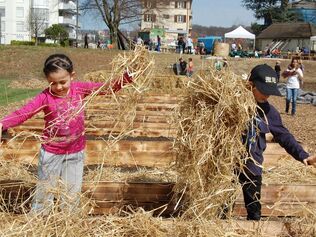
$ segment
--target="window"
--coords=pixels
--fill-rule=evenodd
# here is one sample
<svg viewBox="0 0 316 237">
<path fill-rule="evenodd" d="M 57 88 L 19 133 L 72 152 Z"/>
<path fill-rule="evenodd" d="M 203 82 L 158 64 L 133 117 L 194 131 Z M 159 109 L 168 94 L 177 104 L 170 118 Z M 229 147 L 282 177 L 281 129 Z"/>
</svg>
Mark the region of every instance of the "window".
<svg viewBox="0 0 316 237">
<path fill-rule="evenodd" d="M 18 21 L 20 22 L 16 22 L 16 31 L 19 32 L 24 32 L 25 31 L 24 22 L 22 21 Z"/>
<path fill-rule="evenodd" d="M 175 15 L 175 20 L 174 18 L 175 22 L 181 23 L 185 23 L 186 21 L 186 16 L 184 15 Z"/>
<path fill-rule="evenodd" d="M 163 14 L 163 18 L 165 19 L 169 19 L 169 15 L 165 14 Z"/>
<path fill-rule="evenodd" d="M 48 13 L 49 15 L 48 9 L 34 8 L 33 10 L 32 8 L 33 20 L 35 20 L 48 21 Z"/>
<path fill-rule="evenodd" d="M 33 0 L 33 6 L 44 6 L 45 7 L 46 6 L 47 8 L 48 4 L 48 1 L 46 0 Z"/>
<path fill-rule="evenodd" d="M 185 10 L 186 6 L 186 1 L 176 1 L 175 4 L 175 8 L 184 8 Z"/>
<path fill-rule="evenodd" d="M 16 17 L 21 18 L 25 17 L 24 16 L 24 8 L 22 7 L 17 7 L 16 10 Z"/>
<path fill-rule="evenodd" d="M 154 0 L 145 0 L 144 3 L 145 8 L 155 8 L 156 6 L 156 1 Z"/>
<path fill-rule="evenodd" d="M 152 14 L 144 14 L 144 21 L 147 22 L 155 22 L 156 20 L 156 15 Z"/>
<path fill-rule="evenodd" d="M 5 8 L 4 7 L 0 7 L 0 13 L 1 17 L 5 17 Z"/>
</svg>

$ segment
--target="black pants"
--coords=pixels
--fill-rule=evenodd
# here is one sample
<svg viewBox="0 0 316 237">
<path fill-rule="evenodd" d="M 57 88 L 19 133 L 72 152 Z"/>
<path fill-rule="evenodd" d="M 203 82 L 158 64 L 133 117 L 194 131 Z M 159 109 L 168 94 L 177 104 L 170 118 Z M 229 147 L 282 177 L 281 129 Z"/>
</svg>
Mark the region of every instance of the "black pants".
<svg viewBox="0 0 316 237">
<path fill-rule="evenodd" d="M 260 202 L 261 194 L 262 176 L 261 175 L 257 176 L 250 174 L 246 176 L 245 174 L 241 173 L 240 173 L 239 177 L 239 181 L 242 186 L 243 195 L 246 209 L 247 209 L 247 219 L 250 220 L 260 220 L 261 216 L 261 206 Z"/>
</svg>

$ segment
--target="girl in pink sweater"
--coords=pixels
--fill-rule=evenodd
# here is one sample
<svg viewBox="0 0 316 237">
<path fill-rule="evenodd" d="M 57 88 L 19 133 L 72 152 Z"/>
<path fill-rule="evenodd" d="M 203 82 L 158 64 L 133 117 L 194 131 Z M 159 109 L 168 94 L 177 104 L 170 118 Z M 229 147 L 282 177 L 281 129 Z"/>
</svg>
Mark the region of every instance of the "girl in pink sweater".
<svg viewBox="0 0 316 237">
<path fill-rule="evenodd" d="M 32 211 L 46 213 L 50 210 L 53 203 L 53 194 L 49 191 L 57 186 L 57 182 L 60 178 L 65 186 L 68 200 L 63 200 L 63 205 L 70 204 L 69 207 L 76 207 L 79 201 L 79 195 L 81 191 L 83 171 L 85 139 L 84 132 L 84 111 L 79 109 L 83 106 L 83 99 L 94 91 L 104 85 L 104 88 L 108 88 L 108 93 L 112 90 L 115 92 L 121 89 L 124 84 L 132 82 L 132 79 L 126 72 L 123 77 L 123 81 L 117 81 L 111 84 L 96 83 L 90 82 L 74 82 L 75 74 L 72 61 L 65 55 L 61 54 L 55 54 L 48 57 L 45 62 L 43 71 L 50 86 L 43 91 L 23 107 L 0 120 L 0 140 L 1 138 L 1 133 L 11 127 L 18 126 L 31 117 L 41 111 L 44 112 L 45 127 L 43 131 L 43 142 L 40 152 L 38 168 L 38 182 L 32 205 Z"/>
</svg>

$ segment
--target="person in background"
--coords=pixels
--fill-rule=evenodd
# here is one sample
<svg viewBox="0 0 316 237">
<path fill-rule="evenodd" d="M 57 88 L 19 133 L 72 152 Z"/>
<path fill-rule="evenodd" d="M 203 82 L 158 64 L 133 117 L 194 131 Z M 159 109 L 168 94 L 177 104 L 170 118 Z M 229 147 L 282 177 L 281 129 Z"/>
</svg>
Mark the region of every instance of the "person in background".
<svg viewBox="0 0 316 237">
<path fill-rule="evenodd" d="M 279 83 L 281 71 L 281 65 L 280 61 L 276 61 L 275 67 L 274 67 L 277 77 L 277 83 Z"/>
<path fill-rule="evenodd" d="M 269 66 L 265 64 L 258 65 L 252 69 L 248 82 L 248 87 L 252 92 L 258 106 L 257 115 L 253 121 L 250 121 L 248 128 L 242 136 L 242 140 L 245 145 L 248 152 L 248 157 L 244 157 L 245 166 L 237 168 L 237 172 L 242 188 L 247 215 L 247 220 L 260 220 L 261 216 L 261 205 L 260 200 L 261 196 L 262 174 L 262 165 L 264 160 L 263 153 L 266 148 L 266 134 L 270 132 L 273 136 L 275 141 L 281 145 L 292 157 L 306 165 L 312 165 L 316 168 L 316 156 L 308 154 L 283 124 L 279 113 L 274 106 L 269 103 L 268 99 L 270 95 L 281 96 L 281 95 L 277 87 L 277 80 L 275 71 Z"/>
<path fill-rule="evenodd" d="M 187 39 L 187 54 L 192 54 L 193 44 L 193 42 L 191 38 L 189 36 Z"/>
<path fill-rule="evenodd" d="M 188 77 L 192 77 L 193 73 L 193 66 L 194 68 L 193 59 L 191 58 L 188 59 L 187 71 L 187 75 Z"/>
<path fill-rule="evenodd" d="M 291 101 L 292 101 L 292 106 L 291 115 L 294 116 L 296 112 L 296 106 L 298 94 L 298 92 L 300 88 L 300 84 L 303 84 L 303 72 L 301 68 L 300 67 L 299 62 L 297 58 L 292 58 L 291 64 L 288 67 L 282 74 L 283 78 L 287 78 L 286 87 L 286 103 L 285 112 L 289 114 L 289 110 Z"/>
<path fill-rule="evenodd" d="M 143 39 L 140 37 L 138 37 L 137 40 L 137 45 L 143 45 L 144 43 Z"/>
<path fill-rule="evenodd" d="M 234 41 L 231 45 L 231 51 L 236 52 L 237 50 L 237 46 L 235 42 Z"/>
<path fill-rule="evenodd" d="M 160 52 L 161 44 L 161 39 L 159 35 L 157 35 L 157 51 Z"/>
<path fill-rule="evenodd" d="M 182 52 L 183 48 L 184 43 L 185 45 L 183 38 L 184 37 L 180 37 L 178 38 L 177 47 L 180 54 L 184 52 L 183 51 Z"/>
<path fill-rule="evenodd" d="M 71 211 L 78 206 L 80 197 L 82 182 L 84 160 L 85 136 L 83 101 L 84 98 L 103 86 L 105 91 L 99 94 L 107 94 L 118 91 L 122 88 L 124 84 L 131 83 L 133 79 L 126 72 L 123 76 L 123 80 L 118 80 L 112 83 L 74 82 L 76 76 L 72 61 L 65 54 L 53 54 L 46 59 L 43 70 L 49 86 L 24 106 L 0 120 L 0 140 L 3 131 L 21 124 L 39 112 L 43 111 L 44 115 L 45 125 L 42 138 L 43 140 L 39 154 L 38 169 L 38 181 L 32 203 L 31 211 L 37 214 L 48 215 L 54 203 L 54 197 L 52 190 L 57 187 L 60 178 L 65 186 L 66 192 L 62 199 L 63 203 L 62 207 L 67 208 Z M 67 201 L 63 198 L 67 196 Z"/>
<path fill-rule="evenodd" d="M 205 45 L 203 41 L 200 41 L 198 42 L 199 50 L 200 55 L 204 55 L 205 53 Z"/>
<path fill-rule="evenodd" d="M 86 33 L 84 37 L 84 48 L 88 48 L 89 47 L 88 44 L 88 34 Z"/>
<path fill-rule="evenodd" d="M 300 59 L 298 59 L 299 66 L 303 73 L 304 73 L 305 69 L 305 66 L 303 65 L 303 61 L 300 57 Z"/>
<path fill-rule="evenodd" d="M 179 59 L 179 66 L 180 70 L 179 74 L 182 75 L 187 75 L 187 63 L 181 56 Z"/>
</svg>

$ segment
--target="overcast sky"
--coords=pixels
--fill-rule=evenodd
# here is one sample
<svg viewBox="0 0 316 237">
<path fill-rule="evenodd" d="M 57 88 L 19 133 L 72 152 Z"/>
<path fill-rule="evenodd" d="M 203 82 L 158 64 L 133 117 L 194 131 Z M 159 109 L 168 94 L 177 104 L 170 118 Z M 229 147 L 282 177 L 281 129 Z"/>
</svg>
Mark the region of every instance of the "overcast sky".
<svg viewBox="0 0 316 237">
<path fill-rule="evenodd" d="M 193 24 L 197 24 L 205 26 L 218 26 L 229 27 L 233 25 L 243 25 L 250 26 L 252 22 L 255 22 L 256 20 L 253 16 L 253 12 L 245 9 L 241 4 L 242 0 L 193 0 Z M 82 29 L 95 29 L 93 30 L 102 29 L 106 29 L 105 25 L 102 20 L 95 20 L 94 17 L 89 16 L 80 16 L 80 21 Z"/>
</svg>

